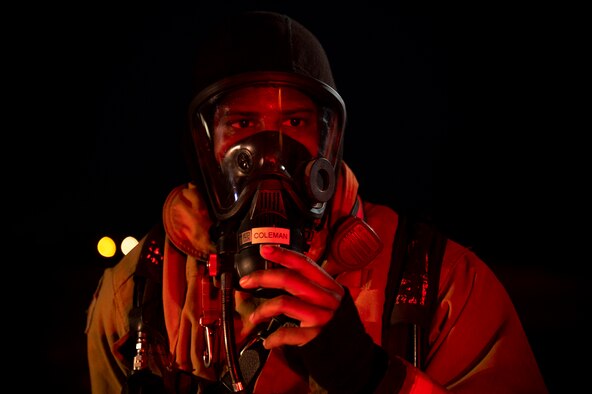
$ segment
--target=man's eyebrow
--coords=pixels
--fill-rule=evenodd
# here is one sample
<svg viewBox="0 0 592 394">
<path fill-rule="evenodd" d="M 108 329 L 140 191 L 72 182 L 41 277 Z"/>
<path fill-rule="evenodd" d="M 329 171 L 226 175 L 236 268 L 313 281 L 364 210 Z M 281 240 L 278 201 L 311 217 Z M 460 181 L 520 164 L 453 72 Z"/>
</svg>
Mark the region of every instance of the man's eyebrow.
<svg viewBox="0 0 592 394">
<path fill-rule="evenodd" d="M 244 111 L 240 110 L 224 109 L 226 110 L 222 111 L 221 116 L 240 116 L 251 117 L 260 114 L 260 112 L 256 111 Z"/>
</svg>

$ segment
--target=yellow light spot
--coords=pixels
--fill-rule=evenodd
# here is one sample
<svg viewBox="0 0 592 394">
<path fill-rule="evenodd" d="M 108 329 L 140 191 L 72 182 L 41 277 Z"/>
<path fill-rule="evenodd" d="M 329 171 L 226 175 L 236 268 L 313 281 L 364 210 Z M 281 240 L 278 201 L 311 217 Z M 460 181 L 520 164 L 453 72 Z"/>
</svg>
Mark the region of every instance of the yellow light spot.
<svg viewBox="0 0 592 394">
<path fill-rule="evenodd" d="M 138 244 L 138 240 L 131 236 L 128 236 L 122 241 L 121 245 L 121 249 L 124 255 L 126 255 Z"/>
<path fill-rule="evenodd" d="M 97 245 L 97 249 L 100 255 L 104 257 L 112 257 L 114 256 L 116 251 L 116 247 L 115 243 L 110 237 L 106 236 L 103 236 L 99 241 Z"/>
</svg>

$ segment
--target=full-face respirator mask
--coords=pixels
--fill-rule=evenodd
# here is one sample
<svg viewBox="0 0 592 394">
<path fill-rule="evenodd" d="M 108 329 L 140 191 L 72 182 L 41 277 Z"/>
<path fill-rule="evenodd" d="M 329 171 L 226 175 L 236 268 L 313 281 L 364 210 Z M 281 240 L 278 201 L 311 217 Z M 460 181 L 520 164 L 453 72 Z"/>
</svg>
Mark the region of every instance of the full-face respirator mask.
<svg viewBox="0 0 592 394">
<path fill-rule="evenodd" d="M 215 221 L 210 235 L 217 246 L 218 262 L 221 271 L 232 272 L 234 289 L 244 291 L 238 283 L 239 278 L 256 270 L 273 268 L 273 264 L 260 256 L 259 249 L 260 244 L 274 244 L 300 252 L 307 252 L 314 233 L 323 223 L 328 204 L 334 194 L 341 153 L 342 137 L 345 118 L 345 107 L 339 95 L 329 85 L 290 73 L 270 72 L 246 74 L 220 81 L 196 96 L 190 111 L 193 142 L 210 208 Z M 278 295 L 277 291 L 260 288 L 248 291 L 261 298 L 268 298 Z"/>
</svg>

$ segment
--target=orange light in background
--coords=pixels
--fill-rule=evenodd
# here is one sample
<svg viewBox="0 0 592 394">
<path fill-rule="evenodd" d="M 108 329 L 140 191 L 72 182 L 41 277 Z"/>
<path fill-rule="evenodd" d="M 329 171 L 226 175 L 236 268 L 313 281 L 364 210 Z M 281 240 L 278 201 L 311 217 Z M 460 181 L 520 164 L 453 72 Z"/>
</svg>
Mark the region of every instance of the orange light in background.
<svg viewBox="0 0 592 394">
<path fill-rule="evenodd" d="M 116 252 L 116 246 L 114 240 L 107 236 L 103 236 L 99 241 L 97 245 L 97 249 L 99 253 L 101 256 L 109 258 L 114 256 Z"/>
<path fill-rule="evenodd" d="M 126 255 L 138 244 L 138 240 L 131 236 L 127 236 L 121 243 L 121 251 L 122 251 L 124 255 Z"/>
</svg>

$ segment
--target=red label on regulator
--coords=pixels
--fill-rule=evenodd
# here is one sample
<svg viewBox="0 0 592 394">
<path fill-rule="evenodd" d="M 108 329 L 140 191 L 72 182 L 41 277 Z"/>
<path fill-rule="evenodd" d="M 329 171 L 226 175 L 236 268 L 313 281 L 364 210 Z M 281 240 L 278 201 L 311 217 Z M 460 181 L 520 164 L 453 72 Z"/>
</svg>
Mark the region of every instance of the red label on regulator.
<svg viewBox="0 0 592 394">
<path fill-rule="evenodd" d="M 241 233 L 239 237 L 241 246 L 247 243 L 257 244 L 268 243 L 290 245 L 290 230 L 288 229 L 276 227 L 259 227 Z"/>
</svg>

